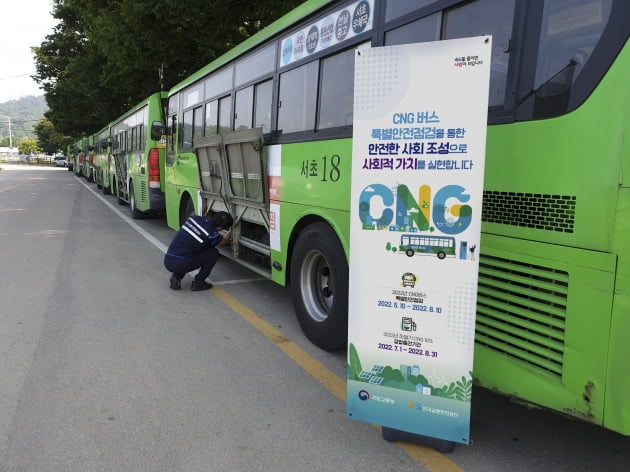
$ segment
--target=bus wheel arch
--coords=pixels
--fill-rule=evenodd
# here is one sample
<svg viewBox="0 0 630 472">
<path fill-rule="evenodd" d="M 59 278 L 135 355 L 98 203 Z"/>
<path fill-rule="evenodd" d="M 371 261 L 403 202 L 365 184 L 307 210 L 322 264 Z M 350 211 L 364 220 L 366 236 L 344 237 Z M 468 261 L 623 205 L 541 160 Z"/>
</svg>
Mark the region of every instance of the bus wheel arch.
<svg viewBox="0 0 630 472">
<path fill-rule="evenodd" d="M 306 337 L 320 348 L 331 351 L 345 348 L 347 341 L 348 303 L 348 267 L 346 255 L 336 233 L 328 223 L 320 220 L 314 220 L 304 225 L 292 242 L 289 276 L 292 297 L 297 319 Z"/>
<path fill-rule="evenodd" d="M 182 196 L 180 201 L 179 216 L 179 226 L 181 227 L 188 218 L 195 212 L 193 200 L 186 191 Z"/>
<path fill-rule="evenodd" d="M 140 219 L 145 218 L 146 214 L 137 208 L 135 194 L 133 181 L 129 179 L 129 200 L 131 215 L 133 219 Z"/>
</svg>

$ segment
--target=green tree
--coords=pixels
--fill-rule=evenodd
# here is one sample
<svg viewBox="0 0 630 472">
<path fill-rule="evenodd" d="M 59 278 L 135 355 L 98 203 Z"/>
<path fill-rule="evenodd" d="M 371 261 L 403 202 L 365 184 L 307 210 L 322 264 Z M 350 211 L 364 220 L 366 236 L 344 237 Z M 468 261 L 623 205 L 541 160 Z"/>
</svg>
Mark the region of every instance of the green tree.
<svg viewBox="0 0 630 472">
<path fill-rule="evenodd" d="M 49 119 L 43 118 L 35 127 L 35 133 L 38 138 L 39 146 L 45 154 L 54 154 L 60 151 L 66 150 L 68 145 L 74 141 L 69 137 L 58 132 Z"/>
<path fill-rule="evenodd" d="M 40 149 L 36 140 L 28 138 L 22 141 L 19 146 L 19 153 L 27 155 L 36 154 L 40 152 Z"/>
<path fill-rule="evenodd" d="M 92 133 L 162 87 L 166 90 L 304 1 L 300 0 L 121 0 L 106 2 L 99 0 L 54 0 L 53 16 L 60 22 L 40 46 L 34 49 L 36 60 L 36 73 L 33 78 L 44 88 L 49 110 L 46 116 L 60 134 L 75 136 Z M 162 85 L 158 72 L 161 68 L 164 72 Z"/>
<path fill-rule="evenodd" d="M 17 146 L 16 141 L 15 139 L 11 139 L 9 138 L 11 137 L 8 136 L 0 138 L 0 147 L 9 147 L 10 144 L 13 144 L 16 148 Z"/>
</svg>

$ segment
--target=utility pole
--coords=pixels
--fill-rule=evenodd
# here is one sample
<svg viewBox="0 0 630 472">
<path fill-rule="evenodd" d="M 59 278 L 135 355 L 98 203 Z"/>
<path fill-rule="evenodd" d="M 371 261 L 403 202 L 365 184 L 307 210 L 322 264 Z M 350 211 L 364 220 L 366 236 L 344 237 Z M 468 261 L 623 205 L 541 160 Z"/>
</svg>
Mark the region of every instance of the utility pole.
<svg viewBox="0 0 630 472">
<path fill-rule="evenodd" d="M 7 119 L 8 120 L 9 132 L 9 140 L 10 138 L 9 144 L 10 144 L 9 148 L 11 149 L 13 148 L 12 143 L 12 138 L 11 125 L 11 121 L 9 116 L 5 115 L 0 115 L 0 117 L 3 117 Z"/>
</svg>

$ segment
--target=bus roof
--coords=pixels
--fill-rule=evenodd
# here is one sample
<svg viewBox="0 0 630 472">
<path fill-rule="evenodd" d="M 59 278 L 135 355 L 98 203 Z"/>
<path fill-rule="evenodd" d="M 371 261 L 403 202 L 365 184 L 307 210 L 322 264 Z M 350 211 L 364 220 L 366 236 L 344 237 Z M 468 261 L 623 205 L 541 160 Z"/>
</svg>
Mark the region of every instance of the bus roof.
<svg viewBox="0 0 630 472">
<path fill-rule="evenodd" d="M 124 113 L 113 120 L 107 126 L 113 126 L 119 123 L 135 113 L 137 111 L 148 104 L 153 99 L 157 96 L 161 98 L 167 96 L 167 92 L 155 92 L 139 102 Z"/>
</svg>

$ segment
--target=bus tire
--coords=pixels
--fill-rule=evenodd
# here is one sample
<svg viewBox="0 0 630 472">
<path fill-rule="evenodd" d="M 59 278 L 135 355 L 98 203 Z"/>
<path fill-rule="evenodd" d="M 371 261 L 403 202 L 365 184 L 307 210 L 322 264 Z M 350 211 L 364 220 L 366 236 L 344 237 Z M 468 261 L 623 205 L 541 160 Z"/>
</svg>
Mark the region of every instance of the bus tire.
<svg viewBox="0 0 630 472">
<path fill-rule="evenodd" d="M 408 257 L 413 257 L 414 255 L 414 250 L 409 248 L 409 249 L 406 250 L 405 253 Z"/>
<path fill-rule="evenodd" d="M 347 341 L 348 303 L 348 266 L 346 256 L 339 240 L 330 226 L 325 223 L 315 223 L 305 228 L 297 238 L 291 259 L 290 276 L 291 291 L 294 307 L 298 321 L 306 337 L 314 344 L 322 349 L 329 351 L 345 348 Z"/>
<path fill-rule="evenodd" d="M 137 208 L 134 189 L 132 180 L 129 184 L 130 192 L 130 207 L 131 215 L 133 219 L 140 219 L 145 218 L 145 214 Z"/>
<path fill-rule="evenodd" d="M 446 253 L 442 251 L 438 251 L 440 252 L 437 252 L 437 255 L 438 259 L 442 260 L 446 258 Z"/>
</svg>

